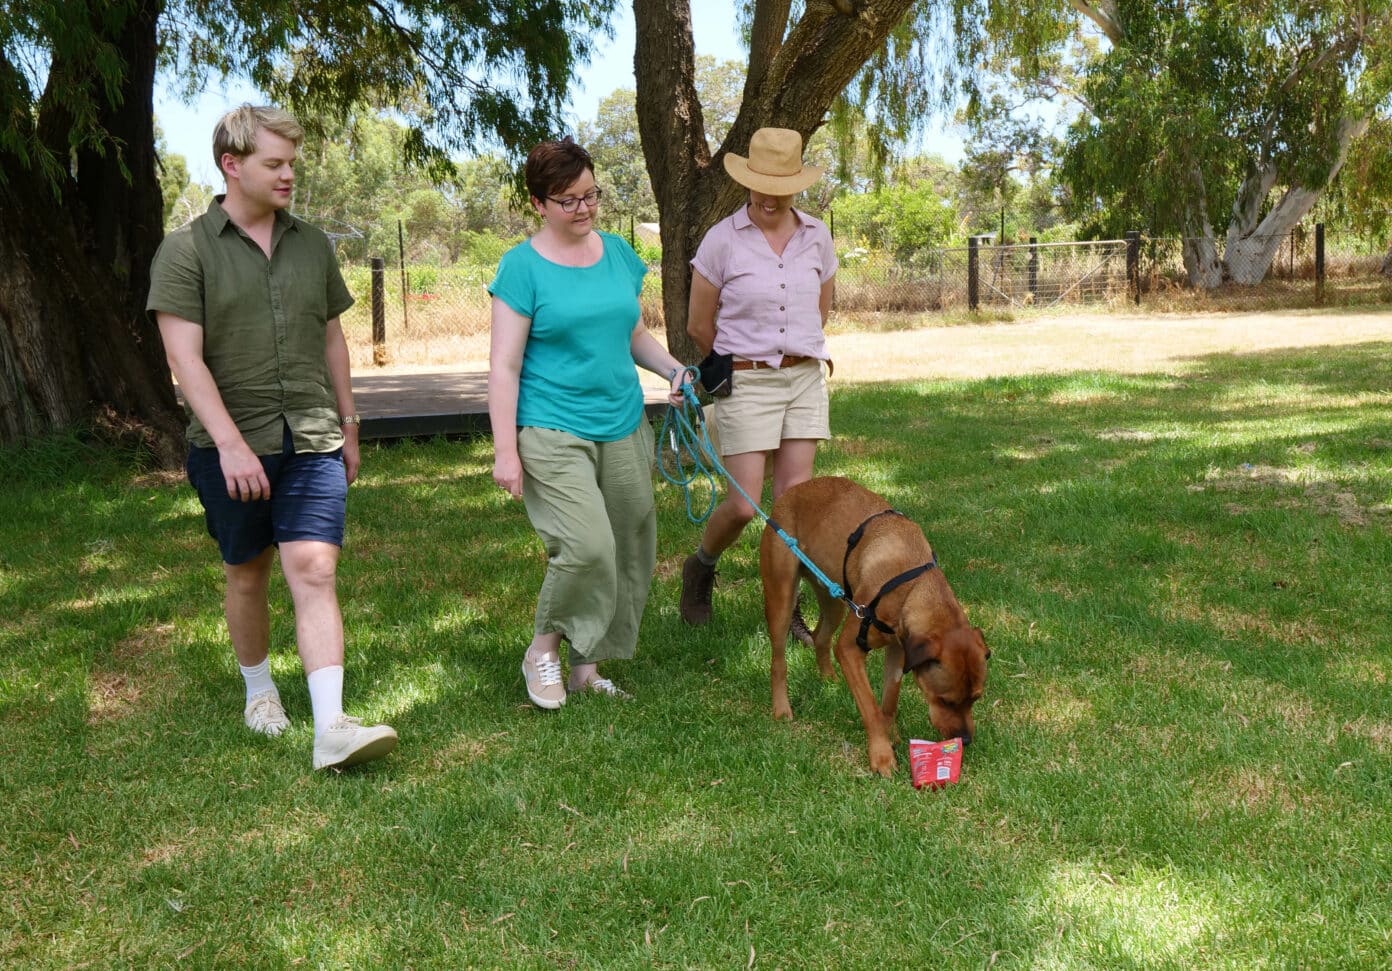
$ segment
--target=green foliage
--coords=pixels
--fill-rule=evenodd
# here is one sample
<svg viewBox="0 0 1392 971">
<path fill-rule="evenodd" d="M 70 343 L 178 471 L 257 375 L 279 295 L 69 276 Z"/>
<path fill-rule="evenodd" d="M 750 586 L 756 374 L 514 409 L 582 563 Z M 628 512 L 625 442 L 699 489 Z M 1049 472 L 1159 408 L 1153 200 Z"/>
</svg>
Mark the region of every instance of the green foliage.
<svg viewBox="0 0 1392 971">
<path fill-rule="evenodd" d="M 477 266 L 495 268 L 504 253 L 520 240 L 520 236 L 503 238 L 491 232 L 470 232 L 466 233 L 460 256 L 461 261 Z"/>
<path fill-rule="evenodd" d="M 581 121 L 576 138 L 590 153 L 595 163 L 597 181 L 605 190 L 604 207 L 607 212 L 629 216 L 639 222 L 658 222 L 657 204 L 651 186 L 639 134 L 634 89 L 622 86 L 600 101 L 594 121 Z M 712 151 L 720 145 L 738 113 L 741 103 L 744 66 L 734 61 L 719 62 L 709 55 L 696 58 L 696 86 L 704 117 L 706 135 Z"/>
<path fill-rule="evenodd" d="M 399 148 L 406 162 L 431 164 L 439 176 L 452 174 L 449 153 L 499 145 L 513 154 L 556 132 L 568 83 L 591 53 L 594 36 L 606 34 L 615 0 L 540 0 L 523 4 L 493 0 L 464 4 L 439 0 L 400 0 L 391 4 L 298 3 L 291 0 L 172 0 L 164 4 L 133 0 L 102 3 L 39 2 L 5 6 L 0 18 L 0 117 L 27 123 L 0 125 L 0 151 L 44 172 L 57 184 L 73 149 L 119 150 L 99 122 L 104 109 L 132 99 L 149 101 L 151 80 L 124 62 L 118 40 L 134 18 L 158 17 L 159 66 L 193 95 L 212 77 L 242 77 L 297 114 L 310 130 L 332 129 L 359 103 L 396 111 L 406 124 Z"/>
<path fill-rule="evenodd" d="M 1387 244 L 1392 222 L 1392 119 L 1378 117 L 1373 120 L 1367 133 L 1353 145 L 1346 165 L 1341 169 L 1321 211 L 1322 220 L 1346 222 L 1354 231 Z"/>
<path fill-rule="evenodd" d="M 178 201 L 188 188 L 191 180 L 186 159 L 182 155 L 169 152 L 162 133 L 157 124 L 156 129 L 156 151 L 159 164 L 159 179 L 163 205 L 163 223 L 168 226 Z"/>
<path fill-rule="evenodd" d="M 1320 191 L 1338 164 L 1343 126 L 1351 120 L 1385 114 L 1392 83 L 1392 3 L 1343 0 L 1316 4 L 1297 0 L 1149 3 L 1138 0 L 1099 0 L 1086 4 L 1041 0 L 1018 4 L 955 0 L 958 50 L 968 120 L 980 126 L 1010 79 L 1015 85 L 1005 95 L 1017 117 L 1023 101 L 1047 101 L 1073 119 L 1060 160 L 1060 181 L 1071 189 L 1065 202 L 1090 233 L 1111 236 L 1138 226 L 1156 234 L 1203 235 L 1208 225 L 1247 232 L 1276 202 L 1266 196 L 1295 186 Z"/>
<path fill-rule="evenodd" d="M 660 244 L 649 243 L 641 238 L 635 238 L 632 244 L 636 253 L 643 262 L 651 266 L 655 265 L 660 266 L 662 259 L 662 248 Z"/>
<path fill-rule="evenodd" d="M 842 196 L 835 202 L 835 220 L 838 239 L 856 237 L 876 248 L 890 251 L 897 260 L 908 261 L 923 250 L 945 245 L 956 233 L 957 213 L 951 199 L 942 197 L 930 183 L 906 186 L 894 185 L 863 194 Z"/>
<path fill-rule="evenodd" d="M 482 156 L 455 164 L 450 177 L 437 182 L 434 171 L 410 165 L 405 145 L 410 133 L 404 125 L 375 111 L 353 111 L 342 126 L 309 137 L 297 172 L 296 213 L 332 232 L 348 235 L 338 241 L 340 258 L 358 262 L 372 256 L 398 257 L 403 236 L 407 261 L 447 264 L 474 258 L 464 253 L 486 232 L 506 239 L 522 234 L 530 224 L 511 206 L 511 174 L 498 156 Z"/>
</svg>

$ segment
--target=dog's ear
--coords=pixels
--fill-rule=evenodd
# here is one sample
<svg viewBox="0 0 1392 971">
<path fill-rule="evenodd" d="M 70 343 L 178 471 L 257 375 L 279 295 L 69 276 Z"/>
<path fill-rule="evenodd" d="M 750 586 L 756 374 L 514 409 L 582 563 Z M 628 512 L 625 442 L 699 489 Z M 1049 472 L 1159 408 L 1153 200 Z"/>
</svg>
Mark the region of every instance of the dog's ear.
<svg viewBox="0 0 1392 971">
<path fill-rule="evenodd" d="M 923 638 L 909 638 L 904 643 L 905 656 L 904 661 L 905 670 L 918 670 L 921 666 L 926 669 L 941 662 L 941 644 L 940 639 L 934 636 Z"/>
<path fill-rule="evenodd" d="M 973 627 L 973 630 L 977 637 L 980 641 L 985 651 L 984 657 L 988 660 L 992 657 L 991 650 L 985 641 L 983 630 L 979 627 Z"/>
</svg>

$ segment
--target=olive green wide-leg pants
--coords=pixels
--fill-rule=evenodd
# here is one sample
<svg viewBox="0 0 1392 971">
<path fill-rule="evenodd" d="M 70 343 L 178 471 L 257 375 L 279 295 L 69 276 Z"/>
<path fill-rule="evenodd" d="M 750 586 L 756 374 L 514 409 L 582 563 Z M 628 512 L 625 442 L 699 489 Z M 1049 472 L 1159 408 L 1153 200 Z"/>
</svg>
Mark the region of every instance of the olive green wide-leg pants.
<svg viewBox="0 0 1392 971">
<path fill-rule="evenodd" d="M 570 664 L 630 658 L 635 654 L 639 627 L 656 562 L 656 519 L 653 492 L 653 432 L 645 419 L 630 437 L 614 442 L 591 442 L 561 431 L 525 426 L 519 430 L 518 447 L 524 473 L 523 497 L 529 519 L 545 545 L 549 562 L 538 598 L 534 629 L 537 634 L 560 632 L 568 638 Z"/>
</svg>

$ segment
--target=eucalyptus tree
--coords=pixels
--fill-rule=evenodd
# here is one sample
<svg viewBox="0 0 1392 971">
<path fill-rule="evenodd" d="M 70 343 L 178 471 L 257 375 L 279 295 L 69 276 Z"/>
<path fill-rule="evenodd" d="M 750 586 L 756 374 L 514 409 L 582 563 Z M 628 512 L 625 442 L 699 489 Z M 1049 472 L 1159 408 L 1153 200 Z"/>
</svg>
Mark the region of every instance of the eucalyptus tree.
<svg viewBox="0 0 1392 971">
<path fill-rule="evenodd" d="M 690 280 L 688 264 L 705 230 L 737 207 L 745 192 L 724 174 L 722 159 L 728 152 L 745 153 L 754 130 L 768 125 L 800 131 L 805 141 L 835 114 L 843 121 L 859 113 L 872 121 L 866 138 L 887 145 L 937 102 L 940 90 L 932 52 L 941 50 L 950 3 L 922 0 L 739 0 L 731 8 L 746 24 L 749 51 L 740 105 L 725 137 L 714 147 L 709 143 L 706 113 L 697 91 L 690 0 L 633 0 L 636 29 L 635 71 L 638 121 L 644 157 L 660 214 L 663 251 L 663 300 L 668 344 L 679 357 L 690 360 L 696 351 L 685 331 Z M 720 16 L 705 4 L 702 14 Z"/>
<path fill-rule="evenodd" d="M 1226 280 L 1249 284 L 1262 280 L 1280 241 L 1325 192 L 1374 118 L 1385 116 L 1392 84 L 1390 0 L 1028 0 L 1001 18 L 992 0 L 955 0 L 965 22 L 983 25 L 963 54 L 1008 63 L 1015 77 L 1038 84 L 1061 70 L 1080 67 L 1083 79 L 1074 91 L 1083 110 L 1069 132 L 1060 170 L 1081 207 L 1105 209 L 1117 230 L 1146 224 L 1154 232 L 1177 232 L 1185 237 L 1184 258 L 1192 284 L 1211 288 Z M 1106 38 L 1081 64 L 1061 55 L 1083 25 Z M 1227 234 L 1220 258 L 1217 236 Z"/>
<path fill-rule="evenodd" d="M 177 79 L 190 94 L 215 77 L 243 77 L 314 128 L 319 119 L 334 120 L 370 94 L 375 104 L 400 111 L 409 125 L 403 148 L 409 159 L 444 170 L 450 151 L 495 146 L 515 155 L 557 129 L 567 85 L 612 11 L 614 0 L 394 0 L 390 3 L 301 3 L 291 0 L 30 0 L 0 4 L 0 214 L 0 442 L 77 424 L 104 412 L 143 423 L 160 458 L 172 462 L 178 457 L 182 423 L 156 331 L 143 312 L 149 264 L 162 235 L 162 207 L 152 109 L 157 74 Z"/>
<path fill-rule="evenodd" d="M 606 192 L 606 208 L 632 216 L 639 221 L 652 222 L 658 220 L 658 209 L 645 164 L 639 131 L 635 90 L 622 86 L 600 101 L 594 121 L 581 122 L 577 135 L 593 157 Z M 720 61 L 710 56 L 698 56 L 695 61 L 695 80 L 696 96 L 703 108 L 708 144 L 718 145 L 734 122 L 739 110 L 744 76 L 744 66 L 736 61 Z"/>
</svg>

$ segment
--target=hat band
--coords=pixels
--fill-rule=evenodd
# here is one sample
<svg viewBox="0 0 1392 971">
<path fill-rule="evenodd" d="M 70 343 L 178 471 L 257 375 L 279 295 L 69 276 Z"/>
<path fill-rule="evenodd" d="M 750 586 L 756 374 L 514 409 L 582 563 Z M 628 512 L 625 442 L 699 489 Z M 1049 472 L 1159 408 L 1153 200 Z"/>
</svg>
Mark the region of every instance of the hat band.
<svg viewBox="0 0 1392 971">
<path fill-rule="evenodd" d="M 771 171 L 755 167 L 751 159 L 748 165 L 749 171 L 755 174 L 771 177 L 782 178 L 797 176 L 803 171 L 803 166 L 799 165 L 796 169 L 785 171 Z"/>
</svg>

